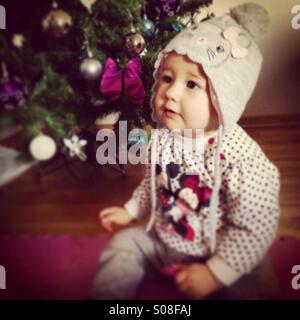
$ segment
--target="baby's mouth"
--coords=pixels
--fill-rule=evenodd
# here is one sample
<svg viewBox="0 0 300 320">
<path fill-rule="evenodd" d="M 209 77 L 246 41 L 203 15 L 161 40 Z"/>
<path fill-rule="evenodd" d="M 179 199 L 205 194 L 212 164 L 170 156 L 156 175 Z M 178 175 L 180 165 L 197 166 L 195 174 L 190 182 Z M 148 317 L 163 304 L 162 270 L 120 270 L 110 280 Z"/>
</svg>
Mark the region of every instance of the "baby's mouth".
<svg viewBox="0 0 300 320">
<path fill-rule="evenodd" d="M 169 108 L 165 107 L 164 109 L 164 113 L 168 116 L 171 116 L 180 115 L 180 114 Z"/>
</svg>

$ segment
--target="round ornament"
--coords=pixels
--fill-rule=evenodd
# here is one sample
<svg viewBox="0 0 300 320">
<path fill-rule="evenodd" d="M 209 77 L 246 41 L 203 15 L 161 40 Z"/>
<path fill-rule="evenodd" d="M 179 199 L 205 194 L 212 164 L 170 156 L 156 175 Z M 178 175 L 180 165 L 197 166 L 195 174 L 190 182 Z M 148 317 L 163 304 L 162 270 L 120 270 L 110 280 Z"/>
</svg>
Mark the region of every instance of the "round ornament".
<svg viewBox="0 0 300 320">
<path fill-rule="evenodd" d="M 57 147 L 55 141 L 50 137 L 46 135 L 39 135 L 32 139 L 30 143 L 29 148 L 30 153 L 34 159 L 43 161 L 51 159 L 55 154 L 57 149 Z"/>
<path fill-rule="evenodd" d="M 128 144 L 131 146 L 137 144 L 144 145 L 144 147 L 147 143 L 148 142 L 143 135 L 136 134 L 132 134 L 128 139 Z"/>
<path fill-rule="evenodd" d="M 126 49 L 127 53 L 131 56 L 136 56 L 141 54 L 145 47 L 145 41 L 142 35 L 141 35 L 137 33 L 131 33 L 127 35 L 126 40 Z"/>
<path fill-rule="evenodd" d="M 70 15 L 63 10 L 59 9 L 52 9 L 44 19 L 43 18 L 42 25 L 43 29 L 47 31 L 50 31 L 55 37 L 60 38 L 64 37 L 69 34 L 70 31 L 73 25 L 72 18 Z"/>
<path fill-rule="evenodd" d="M 8 76 L 0 79 L 0 105 L 6 110 L 13 110 L 22 105 L 25 103 L 25 100 L 28 93 L 23 83 L 18 77 Z"/>
<path fill-rule="evenodd" d="M 18 48 L 22 48 L 24 44 L 25 40 L 24 36 L 21 34 L 14 34 L 12 38 L 12 43 L 14 47 Z"/>
<path fill-rule="evenodd" d="M 146 37 L 150 37 L 154 34 L 155 30 L 155 26 L 153 22 L 149 19 L 143 19 L 141 22 L 140 27 L 140 31 L 142 35 L 142 36 Z"/>
<path fill-rule="evenodd" d="M 173 30 L 178 33 L 183 30 L 184 26 L 183 23 L 177 20 L 175 20 L 171 25 Z"/>
<path fill-rule="evenodd" d="M 94 58 L 88 57 L 83 60 L 80 65 L 80 71 L 84 79 L 89 80 L 98 80 L 103 69 L 101 62 Z"/>
<path fill-rule="evenodd" d="M 114 126 L 118 121 L 120 117 L 121 113 L 122 112 L 112 112 L 108 114 L 100 118 L 100 117 L 96 119 L 95 123 L 95 127 L 97 130 L 105 128 L 113 128 Z"/>
<path fill-rule="evenodd" d="M 131 158 L 133 156 L 135 159 L 137 155 L 139 157 L 142 156 L 142 157 L 146 156 L 146 153 L 148 141 L 148 136 L 145 130 L 144 130 L 140 128 L 134 128 L 136 129 L 131 129 L 128 136 L 128 146 L 130 147 L 129 152 Z"/>
</svg>

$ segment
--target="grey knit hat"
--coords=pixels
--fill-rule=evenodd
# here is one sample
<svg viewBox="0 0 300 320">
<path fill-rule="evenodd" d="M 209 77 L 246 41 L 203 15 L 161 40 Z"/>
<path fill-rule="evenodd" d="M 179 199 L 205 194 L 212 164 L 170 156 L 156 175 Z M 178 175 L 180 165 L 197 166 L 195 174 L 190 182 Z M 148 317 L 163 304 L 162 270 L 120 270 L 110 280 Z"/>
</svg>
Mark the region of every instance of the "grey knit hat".
<svg viewBox="0 0 300 320">
<path fill-rule="evenodd" d="M 215 17 L 185 29 L 173 38 L 165 48 L 160 53 L 155 63 L 154 79 L 156 80 L 152 89 L 153 92 L 155 91 L 160 66 L 163 58 L 169 53 L 173 51 L 179 54 L 186 55 L 194 62 L 201 64 L 209 80 L 212 96 L 214 105 L 219 114 L 219 120 L 223 126 L 223 133 L 229 131 L 232 127 L 240 118 L 255 87 L 259 73 L 261 68 L 262 58 L 261 54 L 254 40 L 266 31 L 269 20 L 267 11 L 259 5 L 252 3 L 248 3 L 236 7 L 230 10 L 230 13 L 220 17 Z M 153 105 L 154 93 L 151 101 L 152 109 Z"/>
</svg>

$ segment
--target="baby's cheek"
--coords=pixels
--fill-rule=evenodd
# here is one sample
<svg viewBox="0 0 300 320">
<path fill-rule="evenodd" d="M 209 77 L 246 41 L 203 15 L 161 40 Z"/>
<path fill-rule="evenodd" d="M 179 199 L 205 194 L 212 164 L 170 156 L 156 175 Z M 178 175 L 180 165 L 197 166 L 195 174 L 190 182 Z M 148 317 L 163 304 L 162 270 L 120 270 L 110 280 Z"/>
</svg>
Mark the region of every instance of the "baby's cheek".
<svg viewBox="0 0 300 320">
<path fill-rule="evenodd" d="M 203 129 L 204 125 L 205 127 L 208 121 L 209 117 L 206 107 L 202 108 L 201 103 L 196 105 L 194 104 L 185 114 L 185 118 L 186 122 L 190 128 L 196 128 Z"/>
<path fill-rule="evenodd" d="M 158 99 L 154 101 L 154 109 L 157 120 L 161 120 L 163 111 L 162 107 L 163 103 L 162 103 L 161 99 Z"/>
<path fill-rule="evenodd" d="M 163 92 L 163 88 L 160 86 L 159 85 L 154 94 L 154 101 L 158 101 L 156 100 L 161 99 Z"/>
<path fill-rule="evenodd" d="M 156 113 L 160 113 L 161 111 L 162 102 L 161 99 L 158 98 L 154 100 L 154 108 Z"/>
<path fill-rule="evenodd" d="M 155 110 L 157 110 L 159 105 L 159 100 L 160 100 L 157 94 L 154 96 L 153 102 L 153 106 Z"/>
</svg>

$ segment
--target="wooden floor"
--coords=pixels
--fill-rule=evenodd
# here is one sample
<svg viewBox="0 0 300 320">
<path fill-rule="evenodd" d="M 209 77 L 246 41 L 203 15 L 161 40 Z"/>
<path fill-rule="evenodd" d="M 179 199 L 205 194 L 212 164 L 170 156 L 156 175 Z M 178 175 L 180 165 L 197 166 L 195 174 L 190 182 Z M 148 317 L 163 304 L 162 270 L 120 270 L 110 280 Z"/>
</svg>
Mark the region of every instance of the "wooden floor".
<svg viewBox="0 0 300 320">
<path fill-rule="evenodd" d="M 79 162 L 72 166 L 73 171 L 86 178 L 79 183 L 71 176 L 65 168 L 59 170 L 45 177 L 41 185 L 37 184 L 33 177 L 37 167 L 26 173 L 8 185 L 0 189 L 0 234 L 84 234 L 95 235 L 101 231 L 98 223 L 97 214 L 100 209 L 112 205 L 121 205 L 129 198 L 132 191 L 139 182 L 143 174 L 143 166 L 127 166 L 128 179 L 122 179 L 120 174 L 110 169 L 101 167 L 94 169 Z M 279 235 L 292 235 L 300 238 L 300 138 L 300 126 L 286 126 L 258 127 L 252 126 L 244 128 L 261 146 L 270 159 L 278 166 L 281 174 L 281 191 L 280 195 L 281 215 L 279 230 Z"/>
</svg>

